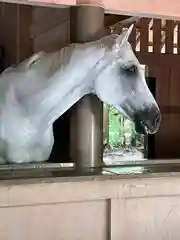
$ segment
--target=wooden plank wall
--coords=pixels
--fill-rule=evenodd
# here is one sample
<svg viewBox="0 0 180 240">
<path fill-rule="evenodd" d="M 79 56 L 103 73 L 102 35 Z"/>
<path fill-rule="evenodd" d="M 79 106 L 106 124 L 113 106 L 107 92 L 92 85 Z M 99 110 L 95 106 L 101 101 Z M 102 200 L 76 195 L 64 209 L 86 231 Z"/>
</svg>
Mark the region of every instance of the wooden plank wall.
<svg viewBox="0 0 180 240">
<path fill-rule="evenodd" d="M 19 63 L 21 61 L 25 58 L 32 54 L 33 50 L 31 40 L 30 42 L 29 29 L 29 24 L 30 26 L 32 20 L 31 17 L 31 6 L 20 5 L 14 4 L 4 3 L 0 3 L 0 45 L 3 46 L 5 55 L 4 54 L 3 64 L 2 68 L 6 68 L 10 65 Z"/>
<path fill-rule="evenodd" d="M 58 9 L 52 8 L 21 5 L 9 3 L 0 3 L 0 45 L 4 46 L 5 52 L 4 67 L 7 67 L 12 64 L 16 64 L 28 57 L 32 55 L 33 52 L 37 52 L 42 50 L 47 51 L 53 51 L 62 47 L 66 45 L 69 41 L 70 23 L 69 9 Z"/>
<path fill-rule="evenodd" d="M 70 39 L 69 31 L 70 27 L 70 20 L 69 9 L 59 9 L 51 8 L 39 7 L 35 7 L 34 6 L 32 16 L 33 14 L 33 22 L 30 28 L 31 37 L 33 42 L 34 50 L 36 52 L 43 50 L 48 51 L 53 51 L 59 49 L 63 47 L 69 43 Z"/>
<path fill-rule="evenodd" d="M 180 127 L 179 129 L 180 119 L 180 73 L 179 69 L 180 57 L 179 53 L 180 53 L 179 47 L 180 41 L 180 31 L 179 23 L 169 20 L 164 23 L 160 20 L 156 19 L 142 19 L 138 25 L 138 30 L 134 30 L 136 37 L 135 37 L 133 32 L 133 39 L 137 42 L 132 43 L 132 46 L 141 63 L 147 65 L 149 69 L 149 76 L 156 76 L 156 93 L 157 101 L 160 107 L 162 114 L 162 123 L 159 131 L 156 135 L 156 152 L 155 154 L 156 158 L 180 158 L 180 150 L 179 146 L 180 140 Z M 149 30 L 150 26 L 152 29 L 151 36 L 152 44 L 148 40 Z M 149 46 L 152 45 L 152 52 L 150 51 Z M 175 48 L 177 48 L 177 54 L 176 54 Z M 137 49 L 138 44 L 141 46 Z M 175 39 L 175 35 L 177 35 L 177 39 Z M 177 28 L 174 26 L 177 25 Z M 132 42 L 132 35 L 131 40 Z"/>
</svg>

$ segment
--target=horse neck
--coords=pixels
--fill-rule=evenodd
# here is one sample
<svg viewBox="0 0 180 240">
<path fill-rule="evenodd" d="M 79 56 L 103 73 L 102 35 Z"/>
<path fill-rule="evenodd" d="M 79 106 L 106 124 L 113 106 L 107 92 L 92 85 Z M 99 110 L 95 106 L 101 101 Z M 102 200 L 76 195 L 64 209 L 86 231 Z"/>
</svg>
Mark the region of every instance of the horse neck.
<svg viewBox="0 0 180 240">
<path fill-rule="evenodd" d="M 30 108 L 33 109 L 34 114 L 30 116 L 33 122 L 37 125 L 41 125 L 43 121 L 45 127 L 48 124 L 53 123 L 57 119 L 72 106 L 85 95 L 91 92 L 92 88 L 93 79 L 93 68 L 96 64 L 102 57 L 104 53 L 104 47 L 94 43 L 89 44 L 77 45 L 72 45 L 61 50 L 61 51 L 48 56 L 49 60 L 50 61 L 54 60 L 56 62 L 53 69 L 51 65 L 52 76 L 48 77 L 49 86 L 44 90 L 40 92 L 37 96 L 30 101 Z"/>
</svg>

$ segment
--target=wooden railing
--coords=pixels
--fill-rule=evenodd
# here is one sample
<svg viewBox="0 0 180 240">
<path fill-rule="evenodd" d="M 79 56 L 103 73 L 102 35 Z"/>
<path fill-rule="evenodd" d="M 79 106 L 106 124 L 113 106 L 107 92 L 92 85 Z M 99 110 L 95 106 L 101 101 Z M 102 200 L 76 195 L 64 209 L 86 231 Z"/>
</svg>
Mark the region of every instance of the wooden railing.
<svg viewBox="0 0 180 240">
<path fill-rule="evenodd" d="M 130 41 L 134 50 L 139 51 L 143 53 L 153 52 L 154 53 L 164 53 L 179 54 L 180 52 L 180 23 L 179 21 L 167 20 L 153 19 L 147 18 L 142 18 L 136 23 L 132 33 L 130 37 Z"/>
</svg>

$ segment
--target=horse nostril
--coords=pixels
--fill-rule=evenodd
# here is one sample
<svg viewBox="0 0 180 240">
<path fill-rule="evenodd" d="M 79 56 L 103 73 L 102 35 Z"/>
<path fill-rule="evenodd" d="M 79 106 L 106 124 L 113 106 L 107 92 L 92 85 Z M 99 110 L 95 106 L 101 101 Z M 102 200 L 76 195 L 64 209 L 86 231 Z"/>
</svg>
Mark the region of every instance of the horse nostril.
<svg viewBox="0 0 180 240">
<path fill-rule="evenodd" d="M 161 115 L 159 113 L 155 119 L 154 126 L 157 127 L 160 125 L 161 119 Z"/>
</svg>

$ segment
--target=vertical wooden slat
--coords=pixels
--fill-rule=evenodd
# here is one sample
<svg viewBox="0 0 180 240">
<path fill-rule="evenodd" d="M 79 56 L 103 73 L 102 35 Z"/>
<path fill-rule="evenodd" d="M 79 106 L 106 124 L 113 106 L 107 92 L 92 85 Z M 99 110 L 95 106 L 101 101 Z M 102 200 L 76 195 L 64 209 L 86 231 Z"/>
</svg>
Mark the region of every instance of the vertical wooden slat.
<svg viewBox="0 0 180 240">
<path fill-rule="evenodd" d="M 165 52 L 168 53 L 173 53 L 173 48 L 174 32 L 174 21 L 170 20 L 166 20 L 166 25 L 165 29 L 166 29 L 165 46 Z"/>
<path fill-rule="evenodd" d="M 150 19 L 146 18 L 144 18 L 140 20 L 140 52 L 145 52 L 143 53 L 147 52 L 146 53 L 148 52 L 149 38 L 149 25 Z"/>
<path fill-rule="evenodd" d="M 159 19 L 153 19 L 153 52 L 156 53 L 161 53 L 161 20 Z"/>
<path fill-rule="evenodd" d="M 28 57 L 33 53 L 33 42 L 30 36 L 30 27 L 32 23 L 32 11 L 33 7 L 29 5 L 20 5 L 19 3 L 19 12 L 18 10 L 19 15 L 18 19 L 19 29 L 19 38 L 17 43 L 17 47 L 19 50 L 18 57 L 17 61 L 20 62 L 27 58 Z"/>
<path fill-rule="evenodd" d="M 177 53 L 180 54 L 180 22 L 178 22 L 177 33 Z"/>
<path fill-rule="evenodd" d="M 31 11 L 32 7 L 27 5 L 23 5 L 8 3 L 2 3 L 1 8 L 1 25 L 0 32 L 1 40 L 1 44 L 3 47 L 5 55 L 4 56 L 3 64 L 3 68 L 5 68 L 13 64 L 17 64 L 32 54 L 32 50 L 31 43 L 32 45 L 32 40 L 29 33 L 29 29 L 31 22 Z"/>
<path fill-rule="evenodd" d="M 5 53 L 5 57 L 3 63 L 3 67 L 6 68 L 10 65 L 18 63 L 17 59 L 18 54 L 18 50 L 17 46 L 19 30 L 18 27 L 19 26 L 18 21 L 18 5 L 13 3 L 2 3 L 1 8 L 2 6 L 3 10 L 1 21 L 2 27 L 2 32 L 0 33 L 2 37 L 1 42 L 2 40 L 1 44 L 3 45 Z"/>
</svg>

